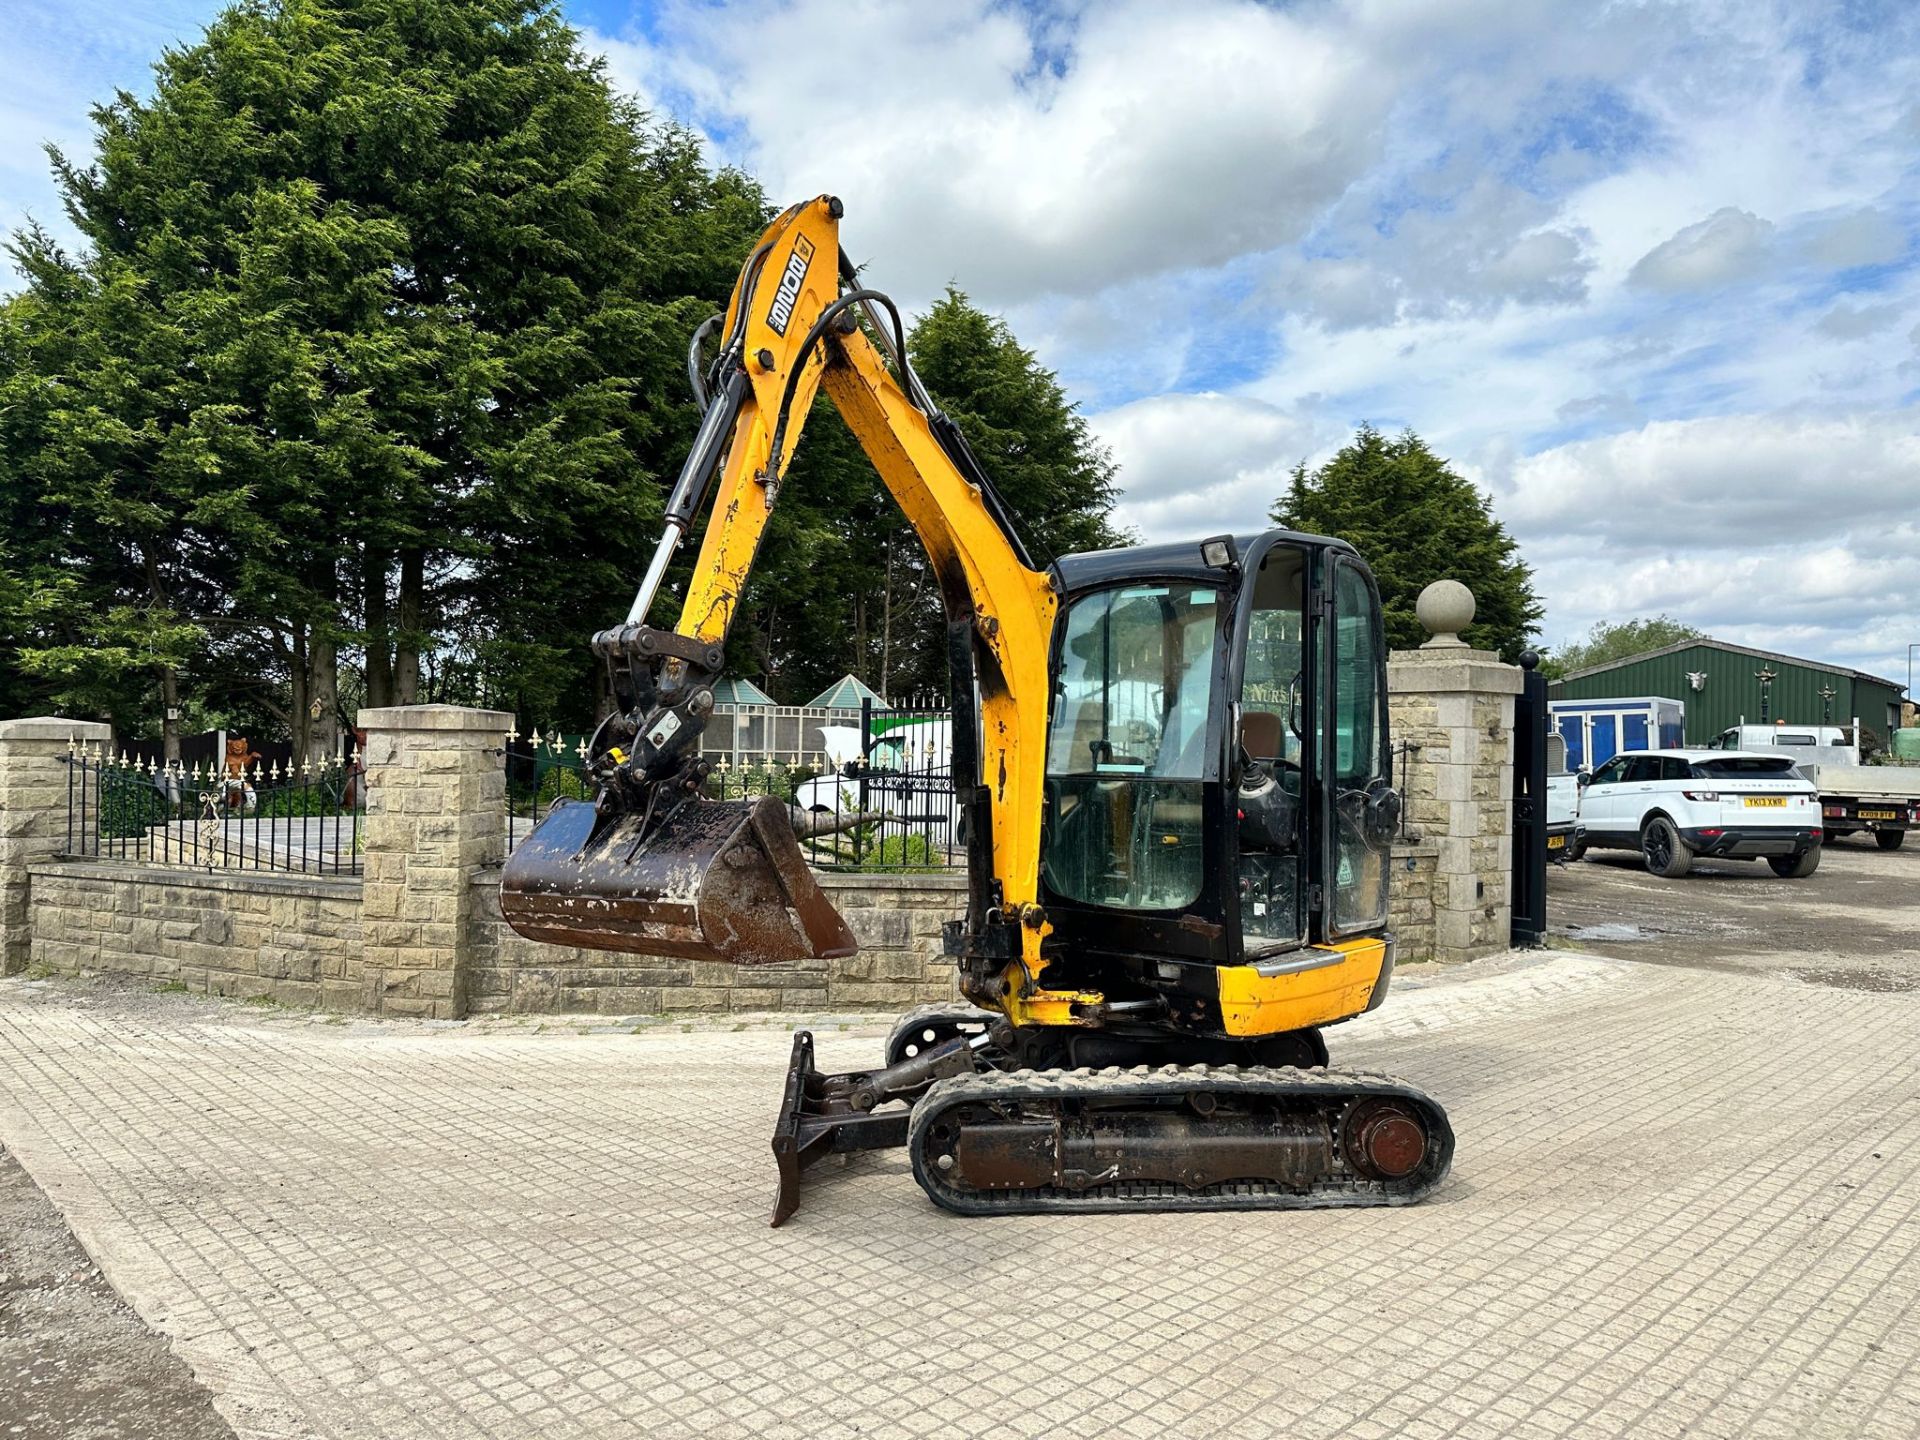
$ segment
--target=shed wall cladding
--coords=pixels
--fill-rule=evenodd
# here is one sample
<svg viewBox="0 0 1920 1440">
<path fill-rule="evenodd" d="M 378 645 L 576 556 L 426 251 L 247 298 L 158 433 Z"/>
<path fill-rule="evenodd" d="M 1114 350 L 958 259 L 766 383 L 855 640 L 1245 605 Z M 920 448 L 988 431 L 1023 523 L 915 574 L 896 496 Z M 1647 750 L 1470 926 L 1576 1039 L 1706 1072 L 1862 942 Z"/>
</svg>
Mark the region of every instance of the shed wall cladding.
<svg viewBox="0 0 1920 1440">
<path fill-rule="evenodd" d="M 1761 724 L 1761 685 L 1755 674 L 1765 666 L 1774 672 L 1767 718 L 1801 724 L 1819 724 L 1827 713 L 1832 724 L 1848 724 L 1856 716 L 1885 743 L 1900 697 L 1898 691 L 1873 681 L 1776 657 L 1764 659 L 1752 654 L 1701 644 L 1627 663 L 1597 674 L 1554 684 L 1549 691 L 1552 699 L 1587 699 L 1659 695 L 1681 700 L 1686 705 L 1686 742 L 1701 745 L 1726 728 L 1742 723 Z M 1705 672 L 1704 690 L 1691 689 L 1688 673 Z M 1829 711 L 1819 692 L 1829 685 L 1836 692 Z"/>
</svg>

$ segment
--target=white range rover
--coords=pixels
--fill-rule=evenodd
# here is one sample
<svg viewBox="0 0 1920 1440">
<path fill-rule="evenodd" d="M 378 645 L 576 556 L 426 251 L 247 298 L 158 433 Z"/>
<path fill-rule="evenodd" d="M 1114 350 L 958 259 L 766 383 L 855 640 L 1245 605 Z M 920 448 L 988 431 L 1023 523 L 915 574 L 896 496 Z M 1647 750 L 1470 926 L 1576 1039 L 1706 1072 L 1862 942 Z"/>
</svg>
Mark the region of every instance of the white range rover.
<svg viewBox="0 0 1920 1440">
<path fill-rule="evenodd" d="M 1734 859 L 1764 858 L 1777 876 L 1800 879 L 1816 871 L 1821 853 L 1822 812 L 1817 790 L 1796 771 L 1792 755 L 1706 750 L 1662 750 L 1619 753 L 1590 775 L 1581 775 L 1578 847 L 1640 850 L 1651 873 L 1670 878 L 1684 876 L 1695 858 Z"/>
</svg>

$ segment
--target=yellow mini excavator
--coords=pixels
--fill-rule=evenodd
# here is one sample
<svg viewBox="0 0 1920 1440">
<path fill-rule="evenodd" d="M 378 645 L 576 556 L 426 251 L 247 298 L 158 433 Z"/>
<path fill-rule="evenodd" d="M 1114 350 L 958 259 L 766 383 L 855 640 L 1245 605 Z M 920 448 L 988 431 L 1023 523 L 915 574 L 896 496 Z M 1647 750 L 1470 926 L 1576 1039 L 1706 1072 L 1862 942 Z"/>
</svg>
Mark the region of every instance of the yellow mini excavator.
<svg viewBox="0 0 1920 1440">
<path fill-rule="evenodd" d="M 906 1145 L 916 1179 L 937 1204 L 964 1214 L 1392 1205 L 1420 1200 L 1447 1172 L 1454 1139 L 1441 1107 L 1416 1088 L 1386 1076 L 1331 1070 L 1320 1030 L 1379 1006 L 1395 962 L 1387 908 L 1389 857 L 1402 806 L 1391 777 L 1380 603 L 1370 571 L 1344 542 L 1279 530 L 1077 555 L 1036 567 L 959 431 L 913 375 L 896 306 L 859 282 L 837 243 L 842 203 L 825 195 L 781 213 L 746 259 L 727 311 L 695 333 L 688 372 L 705 417 L 666 508 L 665 529 L 625 623 L 594 636 L 617 702 L 589 747 L 596 800 L 558 804 L 507 861 L 500 899 L 508 923 L 535 941 L 756 965 L 851 954 L 856 944 L 806 866 L 787 808 L 776 799 L 713 802 L 698 744 L 740 596 L 816 392 L 835 404 L 924 544 L 944 602 L 953 709 L 951 756 L 970 881 L 965 912 L 943 934 L 966 1000 L 904 1016 L 874 1070 L 822 1075 L 806 1031 L 796 1035 L 773 1140 L 779 1182 L 773 1224 L 795 1211 L 803 1168 L 828 1153 Z M 675 629 L 646 623 L 668 565 L 711 498 L 711 510 Z"/>
</svg>

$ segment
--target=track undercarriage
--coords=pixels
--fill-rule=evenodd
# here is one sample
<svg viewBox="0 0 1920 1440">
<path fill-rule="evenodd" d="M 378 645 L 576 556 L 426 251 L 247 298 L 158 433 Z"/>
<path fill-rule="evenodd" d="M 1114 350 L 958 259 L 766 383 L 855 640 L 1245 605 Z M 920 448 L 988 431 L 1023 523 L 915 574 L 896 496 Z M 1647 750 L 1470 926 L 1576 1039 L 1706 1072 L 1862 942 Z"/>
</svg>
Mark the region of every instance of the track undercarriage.
<svg viewBox="0 0 1920 1440">
<path fill-rule="evenodd" d="M 1389 1076 L 1324 1069 L 1325 1052 L 1314 1031 L 1293 1042 L 1319 1059 L 1317 1066 L 1199 1063 L 1038 1069 L 1022 1061 L 1059 1053 L 1063 1037 L 1012 1033 L 983 1014 L 950 1008 L 907 1016 L 888 1043 L 889 1066 L 875 1071 L 823 1076 L 814 1066 L 811 1034 L 797 1034 L 773 1145 L 780 1181 L 772 1223 L 779 1226 L 797 1209 L 802 1171 L 826 1154 L 906 1146 L 917 1182 L 939 1206 L 967 1215 L 1229 1209 L 1300 1209 L 1408 1204 L 1425 1197 L 1447 1173 L 1454 1139 L 1444 1111 L 1421 1091 Z"/>
</svg>

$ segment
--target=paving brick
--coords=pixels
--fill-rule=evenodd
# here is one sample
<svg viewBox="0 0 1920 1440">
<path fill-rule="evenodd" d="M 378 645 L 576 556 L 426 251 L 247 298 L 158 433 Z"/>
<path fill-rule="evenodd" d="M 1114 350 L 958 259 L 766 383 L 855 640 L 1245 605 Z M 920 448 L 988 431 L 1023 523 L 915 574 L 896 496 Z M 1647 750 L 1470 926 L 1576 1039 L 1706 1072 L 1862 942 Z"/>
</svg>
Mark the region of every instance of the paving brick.
<svg viewBox="0 0 1920 1440">
<path fill-rule="evenodd" d="M 1401 975 L 1387 1008 L 1329 1033 L 1335 1060 L 1408 1075 L 1447 1105 L 1460 1140 L 1454 1174 L 1428 1203 L 1405 1210 L 960 1220 L 929 1205 L 896 1152 L 815 1169 L 793 1223 L 768 1231 L 768 1132 L 792 1024 L 688 1017 L 630 1034 L 535 1034 L 533 1021 L 335 1023 L 20 980 L 0 982 L 0 1137 L 51 1192 L 113 1281 L 196 1369 L 243 1436 L 527 1437 L 1316 1436 L 1914 1436 L 1920 1427 L 1920 993 L 1829 989 L 1767 975 L 1663 967 L 1560 953 Z M 885 1025 L 819 1031 L 824 1067 L 873 1064 Z M 766 987 L 709 990 L 716 1005 Z"/>
</svg>

